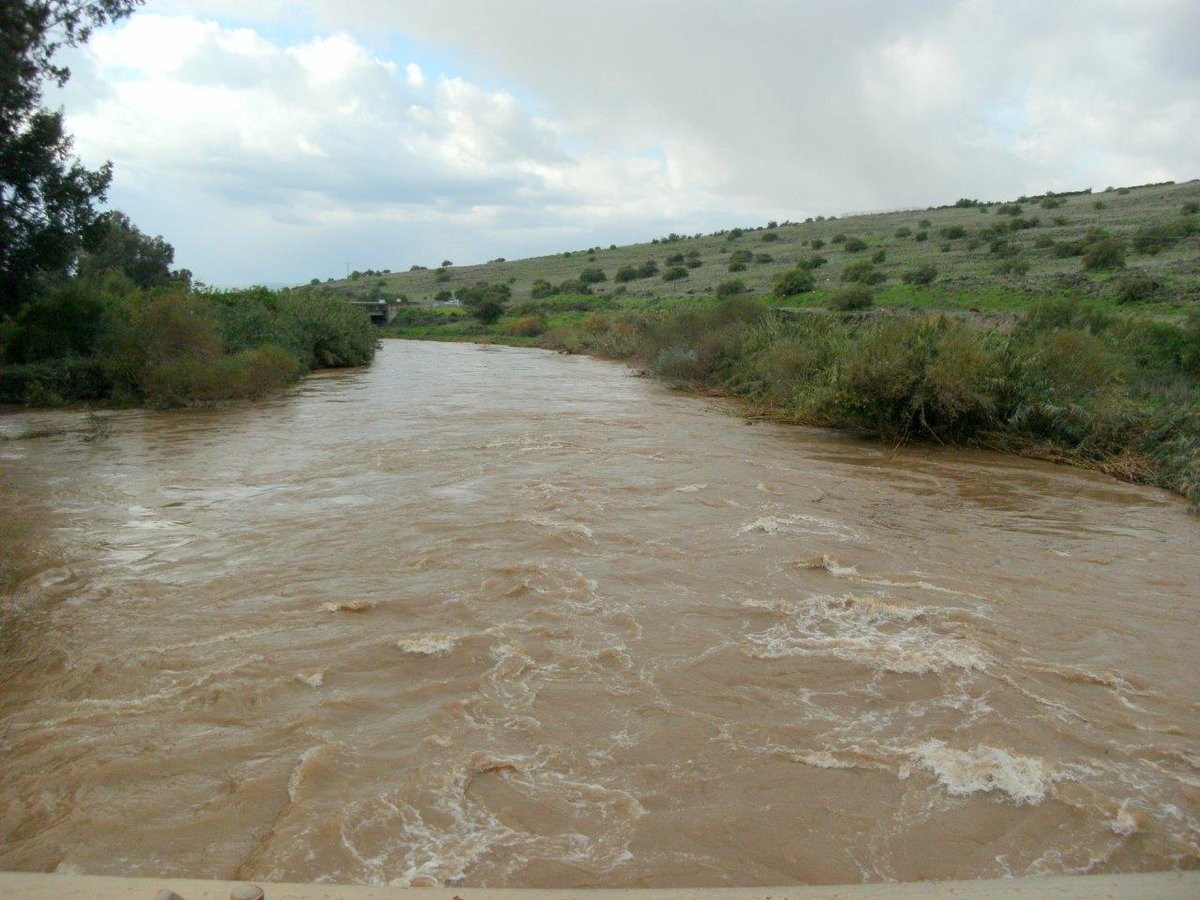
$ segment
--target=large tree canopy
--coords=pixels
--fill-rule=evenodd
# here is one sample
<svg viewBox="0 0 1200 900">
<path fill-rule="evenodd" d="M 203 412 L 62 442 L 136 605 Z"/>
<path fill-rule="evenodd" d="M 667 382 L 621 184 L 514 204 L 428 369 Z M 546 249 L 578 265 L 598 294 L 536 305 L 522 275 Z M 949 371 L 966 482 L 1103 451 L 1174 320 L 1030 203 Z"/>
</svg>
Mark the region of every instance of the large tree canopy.
<svg viewBox="0 0 1200 900">
<path fill-rule="evenodd" d="M 79 258 L 77 273 L 81 278 L 97 278 L 111 272 L 120 272 L 138 287 L 146 289 L 173 283 L 186 286 L 190 283 L 191 273 L 187 270 L 172 270 L 171 265 L 174 259 L 174 247 L 160 236 L 151 237 L 142 233 L 124 213 L 115 210 L 98 215 L 85 240 L 84 249 Z"/>
<path fill-rule="evenodd" d="M 43 83 L 48 79 L 60 85 L 69 78 L 69 70 L 53 60 L 58 50 L 85 42 L 94 28 L 130 15 L 142 0 L 0 0 L 0 315 L 16 309 L 35 298 L 53 277 L 64 273 L 72 266 L 86 231 L 96 218 L 93 204 L 104 199 L 112 175 L 109 163 L 92 172 L 71 156 L 71 139 L 65 132 L 62 112 L 41 109 Z"/>
</svg>

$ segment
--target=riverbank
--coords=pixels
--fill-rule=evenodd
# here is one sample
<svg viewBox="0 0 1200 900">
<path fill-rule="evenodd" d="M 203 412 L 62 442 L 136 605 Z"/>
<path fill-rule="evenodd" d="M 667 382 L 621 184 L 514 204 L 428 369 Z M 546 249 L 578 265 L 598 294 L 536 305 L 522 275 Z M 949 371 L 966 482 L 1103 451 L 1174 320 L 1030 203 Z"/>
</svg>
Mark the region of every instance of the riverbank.
<svg viewBox="0 0 1200 900">
<path fill-rule="evenodd" d="M 789 315 L 746 296 L 715 302 L 696 301 L 663 309 L 596 308 L 543 319 L 546 328 L 534 336 L 517 333 L 514 323 L 539 314 L 528 310 L 491 328 L 453 316 L 440 331 L 428 323 L 417 333 L 392 331 L 410 338 L 503 342 L 623 360 L 686 391 L 741 399 L 749 416 L 780 422 L 846 429 L 892 444 L 923 443 L 983 448 L 1092 469 L 1126 481 L 1163 487 L 1185 497 L 1194 510 L 1200 506 L 1200 317 L 1174 321 L 1119 316 L 1077 299 L 1045 300 L 1021 315 L 997 318 L 966 314 L 899 312 L 869 315 L 810 312 Z"/>
<path fill-rule="evenodd" d="M 175 287 L 143 291 L 110 279 L 102 282 L 77 279 L 56 292 L 25 307 L 13 318 L 0 322 L 0 402 L 30 407 L 54 407 L 78 404 L 102 406 L 168 408 L 253 399 L 276 393 L 313 370 L 369 365 L 378 339 L 364 313 L 321 291 L 305 290 L 275 292 L 263 289 L 224 292 Z"/>
</svg>

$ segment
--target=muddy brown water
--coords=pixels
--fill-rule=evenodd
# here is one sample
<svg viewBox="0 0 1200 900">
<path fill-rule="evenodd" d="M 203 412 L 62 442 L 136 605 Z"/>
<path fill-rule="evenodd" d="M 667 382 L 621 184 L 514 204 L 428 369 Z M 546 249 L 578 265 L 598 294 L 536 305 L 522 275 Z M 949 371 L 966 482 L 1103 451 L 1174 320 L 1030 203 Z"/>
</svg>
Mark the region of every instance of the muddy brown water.
<svg viewBox="0 0 1200 900">
<path fill-rule="evenodd" d="M 66 431 L 0 443 L 0 501 L 11 586 L 3 596 L 0 674 L 0 869 L 310 881 L 536 887 L 753 885 L 1195 868 L 1200 862 L 1200 608 L 1200 528 L 1177 497 L 1074 470 L 978 452 L 889 449 L 830 433 L 746 422 L 718 404 L 677 395 L 608 362 L 515 349 L 388 341 L 372 369 L 313 377 L 283 399 L 223 411 L 111 413 L 106 436 L 77 413 L 8 413 L 2 432 Z"/>
</svg>

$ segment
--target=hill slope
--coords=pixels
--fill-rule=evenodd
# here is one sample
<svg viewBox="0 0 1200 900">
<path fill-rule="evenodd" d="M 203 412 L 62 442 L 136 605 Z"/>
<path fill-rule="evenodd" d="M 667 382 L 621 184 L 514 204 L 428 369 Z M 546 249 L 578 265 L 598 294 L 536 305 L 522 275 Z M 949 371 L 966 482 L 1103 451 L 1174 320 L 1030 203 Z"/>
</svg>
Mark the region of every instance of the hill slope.
<svg viewBox="0 0 1200 900">
<path fill-rule="evenodd" d="M 737 277 L 751 294 L 766 294 L 778 274 L 817 254 L 828 262 L 814 271 L 818 291 L 789 301 L 794 305 L 822 305 L 825 291 L 841 284 L 846 267 L 868 261 L 883 279 L 876 302 L 881 305 L 911 305 L 1005 309 L 1021 304 L 1021 295 L 1069 292 L 1113 299 L 1115 284 L 1113 269 L 1086 270 L 1077 251 L 1092 229 L 1103 229 L 1124 245 L 1126 271 L 1147 273 L 1157 284 L 1141 307 L 1160 313 L 1179 313 L 1200 303 L 1200 215 L 1184 212 L 1200 205 L 1200 180 L 1187 182 L 1024 198 L 1009 204 L 994 203 L 854 216 L 740 229 L 699 236 L 672 236 L 643 244 L 575 251 L 521 260 L 442 268 L 420 268 L 404 273 L 364 273 L 355 278 L 326 282 L 326 287 L 351 297 L 406 298 L 418 305 L 431 305 L 439 292 L 452 293 L 480 282 L 509 283 L 514 304 L 527 299 L 539 279 L 555 287 L 578 280 L 585 269 L 601 269 L 606 280 L 590 287 L 597 296 L 629 296 L 651 301 L 671 297 L 711 297 L 721 283 Z M 923 264 L 937 270 L 932 283 L 919 290 L 901 282 L 902 276 Z M 654 260 L 658 273 L 620 284 L 613 281 L 621 268 L 639 266 Z M 671 266 L 683 266 L 685 276 L 666 282 L 662 276 Z M 742 271 L 729 271 L 736 253 L 749 258 Z"/>
</svg>

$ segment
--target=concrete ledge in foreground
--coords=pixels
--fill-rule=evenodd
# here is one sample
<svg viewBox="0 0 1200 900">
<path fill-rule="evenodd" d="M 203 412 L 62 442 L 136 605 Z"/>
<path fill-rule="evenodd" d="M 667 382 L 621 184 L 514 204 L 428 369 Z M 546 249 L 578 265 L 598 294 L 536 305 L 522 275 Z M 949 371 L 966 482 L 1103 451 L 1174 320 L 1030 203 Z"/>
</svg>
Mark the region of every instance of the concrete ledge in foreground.
<svg viewBox="0 0 1200 900">
<path fill-rule="evenodd" d="M 713 888 L 554 890 L 460 888 L 411 888 L 269 883 L 257 882 L 268 900 L 694 900 L 886 900 L 928 898 L 953 898 L 957 900 L 1030 900 L 1034 898 L 1107 900 L 1167 900 L 1200 898 L 1200 871 L 1119 875 L 1063 876 L 991 880 L 755 888 Z M 27 900 L 154 900 L 173 892 L 182 900 L 229 900 L 241 882 L 162 878 L 158 879 L 0 872 L 0 897 Z"/>
</svg>

